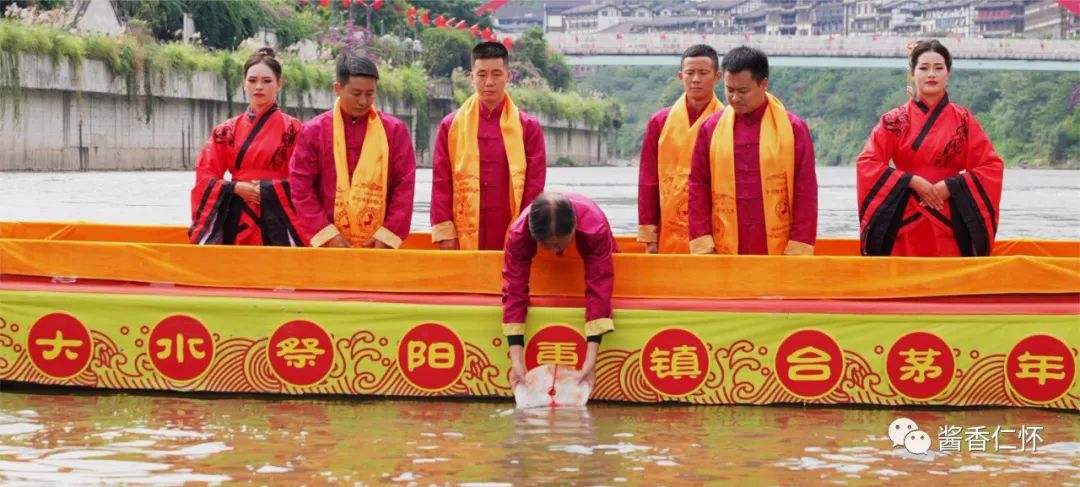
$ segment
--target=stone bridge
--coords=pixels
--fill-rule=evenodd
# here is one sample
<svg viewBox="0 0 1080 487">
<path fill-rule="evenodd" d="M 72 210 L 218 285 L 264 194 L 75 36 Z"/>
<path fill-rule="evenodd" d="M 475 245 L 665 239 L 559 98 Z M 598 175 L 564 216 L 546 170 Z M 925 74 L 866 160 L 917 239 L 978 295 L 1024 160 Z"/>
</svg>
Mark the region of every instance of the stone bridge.
<svg viewBox="0 0 1080 487">
<path fill-rule="evenodd" d="M 699 43 L 709 44 L 722 53 L 741 44 L 759 48 L 774 56 L 895 58 L 907 56 L 907 46 L 914 41 L 930 37 L 871 36 L 798 36 L 741 35 L 717 35 L 693 33 L 547 33 L 546 37 L 551 48 L 571 56 L 592 55 L 679 55 L 688 46 Z M 1075 61 L 1080 61 L 1080 40 L 1000 39 L 941 37 L 941 41 L 956 59 Z"/>
</svg>

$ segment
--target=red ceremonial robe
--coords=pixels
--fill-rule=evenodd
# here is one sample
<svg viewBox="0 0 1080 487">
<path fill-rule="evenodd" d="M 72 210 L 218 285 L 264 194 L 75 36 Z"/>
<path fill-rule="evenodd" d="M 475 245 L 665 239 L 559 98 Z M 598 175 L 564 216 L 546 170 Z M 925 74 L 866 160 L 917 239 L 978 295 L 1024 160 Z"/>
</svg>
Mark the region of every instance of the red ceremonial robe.
<svg viewBox="0 0 1080 487">
<path fill-rule="evenodd" d="M 489 109 L 481 104 L 477 140 L 480 158 L 480 205 L 479 250 L 502 250 L 509 224 L 519 215 L 513 216 L 507 196 L 510 192 L 510 169 L 500 125 L 500 116 L 505 105 L 505 100 L 493 109 Z M 453 163 L 450 159 L 448 141 L 450 128 L 457 113 L 455 111 L 443 118 L 438 129 L 433 155 L 433 172 L 430 221 L 433 228 L 440 224 L 453 221 Z M 526 160 L 525 184 L 520 207 L 524 210 L 544 190 L 546 175 L 546 149 L 541 126 L 538 120 L 519 109 Z"/>
<path fill-rule="evenodd" d="M 863 255 L 930 256 L 985 256 L 991 253 L 997 229 L 1003 173 L 1003 164 L 977 120 L 968 109 L 949 102 L 947 93 L 935 108 L 913 100 L 884 114 L 872 132 L 857 162 L 857 181 L 860 227 L 861 251 Z M 920 200 L 908 187 L 912 175 L 919 175 L 933 184 L 944 180 L 951 194 L 941 212 L 922 205 Z"/>
<path fill-rule="evenodd" d="M 290 196 L 288 177 L 288 162 L 292 154 L 301 125 L 300 121 L 281 112 L 276 105 L 257 118 L 251 109 L 216 126 L 200 154 L 196 169 L 196 183 L 191 192 L 192 222 L 188 232 L 190 241 L 197 244 L 222 244 L 300 246 L 307 245 L 309 236 L 300 228 Z M 234 192 L 235 182 L 258 182 L 260 189 L 260 205 L 250 206 Z M 224 179 L 226 171 L 231 174 L 231 179 Z"/>
<path fill-rule="evenodd" d="M 336 191 L 336 169 L 333 150 L 333 108 L 305 123 L 297 144 L 297 149 L 290 163 L 290 180 L 297 212 L 305 228 L 312 236 L 311 246 L 320 247 L 338 233 L 333 222 Z M 378 115 L 386 135 L 389 151 L 385 212 L 383 226 L 397 238 L 385 240 L 375 238 L 396 249 L 410 232 L 415 184 L 415 153 L 407 126 L 399 119 L 380 111 Z M 343 112 L 348 170 L 351 176 L 357 166 L 367 129 L 367 117 L 355 118 Z"/>
<path fill-rule="evenodd" d="M 574 242 L 584 262 L 586 287 L 586 318 L 585 328 L 587 336 L 598 336 L 613 330 L 612 311 L 612 300 L 614 280 L 613 254 L 618 250 L 605 214 L 594 202 L 585 196 L 573 193 L 562 193 L 572 202 L 576 220 Z M 529 282 L 532 259 L 536 255 L 538 244 L 532 237 L 529 228 L 529 209 L 524 209 L 521 214 L 513 223 L 507 239 L 504 253 L 503 290 L 503 326 L 505 335 L 523 335 L 529 300 Z"/>
</svg>

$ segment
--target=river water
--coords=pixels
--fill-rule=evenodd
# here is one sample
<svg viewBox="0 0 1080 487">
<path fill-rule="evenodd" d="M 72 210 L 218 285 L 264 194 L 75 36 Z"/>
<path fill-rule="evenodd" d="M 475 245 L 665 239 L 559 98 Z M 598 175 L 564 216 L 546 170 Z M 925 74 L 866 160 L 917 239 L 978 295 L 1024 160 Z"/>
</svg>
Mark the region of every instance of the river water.
<svg viewBox="0 0 1080 487">
<path fill-rule="evenodd" d="M 5 197 L 0 209 L 1 220 L 68 221 L 81 220 L 113 223 L 187 225 L 190 221 L 189 192 L 194 179 L 192 171 L 166 171 L 162 172 L 128 172 L 0 173 L 0 193 Z M 1006 170 L 998 237 L 1003 238 L 1028 237 L 1054 239 L 1080 239 L 1080 171 L 1050 170 Z M 636 232 L 637 167 L 588 167 L 572 168 L 554 167 L 548 169 L 547 189 L 555 191 L 575 191 L 594 198 L 607 214 L 616 233 L 631 234 Z M 819 237 L 858 237 L 854 167 L 819 167 Z M 420 231 L 429 231 L 431 169 L 418 169 L 412 229 Z"/>
<path fill-rule="evenodd" d="M 0 478 L 13 485 L 112 483 L 138 484 L 235 483 L 278 484 L 518 485 L 553 484 L 606 485 L 691 485 L 714 484 L 775 485 L 878 485 L 884 482 L 914 485 L 1080 485 L 1080 416 L 1075 412 L 998 408 L 964 409 L 896 409 L 654 405 L 595 403 L 584 409 L 514 411 L 511 401 L 415 401 L 362 398 L 292 398 L 253 396 L 130 394 L 8 388 L 0 392 Z M 191 172 L 112 172 L 108 173 L 0 173 L 0 219 L 186 225 Z M 999 236 L 1080 240 L 1080 172 L 1013 170 L 1007 171 Z M 632 233 L 636 224 L 636 168 L 550 168 L 548 188 L 590 194 L 605 209 L 618 233 Z M 856 236 L 854 173 L 852 168 L 819 168 L 820 194 L 819 236 Z M 893 445 L 887 436 L 888 424 L 900 417 L 910 418 L 935 439 L 929 455 L 916 455 Z M 961 434 L 958 451 L 946 451 L 938 433 L 951 427 L 997 433 L 985 445 Z M 431 170 L 419 171 L 414 229 L 426 230 Z"/>
</svg>

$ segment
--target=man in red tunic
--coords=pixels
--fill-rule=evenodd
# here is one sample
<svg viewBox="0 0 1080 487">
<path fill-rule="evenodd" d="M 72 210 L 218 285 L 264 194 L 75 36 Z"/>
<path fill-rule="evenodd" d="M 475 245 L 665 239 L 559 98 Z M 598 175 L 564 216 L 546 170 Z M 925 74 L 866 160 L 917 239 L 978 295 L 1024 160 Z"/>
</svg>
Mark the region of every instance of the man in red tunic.
<svg viewBox="0 0 1080 487">
<path fill-rule="evenodd" d="M 607 218 L 600 208 L 591 200 L 584 196 L 572 193 L 543 193 L 514 221 L 507 239 L 504 255 L 505 265 L 503 273 L 503 330 L 509 344 L 512 367 L 510 375 L 511 389 L 522 381 L 526 372 L 523 353 L 526 316 L 529 302 L 529 281 L 531 264 L 539 246 L 556 253 L 560 254 L 573 243 L 584 261 L 586 288 L 585 328 L 588 344 L 581 379 L 591 385 L 595 382 L 595 366 L 602 335 L 614 330 L 611 301 L 614 281 L 613 255 L 617 249 Z"/>
<path fill-rule="evenodd" d="M 338 98 L 334 108 L 315 117 L 304 125 L 291 161 L 289 179 L 295 208 L 309 233 L 313 247 L 335 247 L 398 248 L 409 234 L 412 215 L 415 173 L 415 155 L 407 127 L 403 122 L 374 108 L 379 71 L 372 61 L 356 53 L 344 52 L 337 60 L 337 79 L 333 87 Z"/>
<path fill-rule="evenodd" d="M 700 127 L 705 119 L 724 107 L 715 94 L 715 88 L 721 77 L 717 52 L 711 46 L 698 44 L 684 51 L 678 76 L 684 87 L 684 93 L 673 106 L 661 109 L 652 116 L 647 124 L 640 154 L 638 204 L 639 223 L 637 240 L 646 244 L 646 253 L 689 253 L 689 244 L 687 220 L 688 182 L 691 165 L 691 157 Z"/>
<path fill-rule="evenodd" d="M 812 255 L 817 231 L 817 186 L 812 138 L 805 122 L 785 108 L 780 100 L 768 93 L 768 58 L 762 51 L 743 46 L 732 50 L 723 57 L 722 68 L 728 106 L 705 121 L 697 138 L 691 164 L 689 196 L 689 234 L 691 253 L 795 255 Z"/>
<path fill-rule="evenodd" d="M 507 63 L 510 56 L 505 46 L 496 42 L 483 42 L 473 49 L 471 79 L 476 91 L 460 108 L 443 119 L 437 133 L 433 158 L 433 176 L 431 206 L 432 239 L 443 250 L 502 250 L 509 224 L 544 188 L 546 173 L 546 153 L 542 130 L 538 121 L 516 107 L 505 90 L 510 74 Z"/>
</svg>

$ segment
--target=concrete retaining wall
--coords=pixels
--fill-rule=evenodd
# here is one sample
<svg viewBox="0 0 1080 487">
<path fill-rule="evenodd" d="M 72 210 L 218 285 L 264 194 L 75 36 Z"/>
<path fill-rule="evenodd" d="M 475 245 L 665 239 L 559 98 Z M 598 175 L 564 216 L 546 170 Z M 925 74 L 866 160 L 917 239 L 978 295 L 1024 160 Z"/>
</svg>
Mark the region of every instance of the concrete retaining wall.
<svg viewBox="0 0 1080 487">
<path fill-rule="evenodd" d="M 20 55 L 20 118 L 15 120 L 13 100 L 0 98 L 0 171 L 19 171 L 186 169 L 194 167 L 200 150 L 214 126 L 243 109 L 245 105 L 243 90 L 237 89 L 232 111 L 225 101 L 225 83 L 212 73 L 195 73 L 189 76 L 169 74 L 151 76 L 152 101 L 148 105 L 140 78 L 136 95 L 128 96 L 125 79 L 113 76 L 103 62 L 88 59 L 76 71 L 68 61 L 55 66 L 47 57 Z M 606 140 L 598 131 L 562 122 L 544 120 L 549 165 L 565 157 L 579 164 L 604 164 L 607 160 Z M 305 120 L 332 106 L 333 96 L 329 87 L 305 96 L 305 110 L 296 110 L 295 94 L 288 101 L 286 112 Z M 416 111 L 410 107 L 382 100 L 378 107 L 407 122 L 415 138 L 417 123 Z M 430 107 L 429 138 L 433 138 L 439 121 L 453 106 L 449 100 L 433 99 Z M 418 166 L 430 166 L 430 150 L 434 142 L 429 139 L 426 152 L 418 152 Z"/>
</svg>

